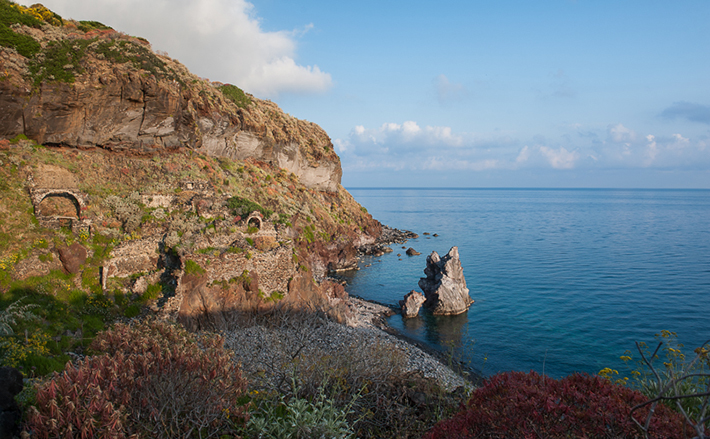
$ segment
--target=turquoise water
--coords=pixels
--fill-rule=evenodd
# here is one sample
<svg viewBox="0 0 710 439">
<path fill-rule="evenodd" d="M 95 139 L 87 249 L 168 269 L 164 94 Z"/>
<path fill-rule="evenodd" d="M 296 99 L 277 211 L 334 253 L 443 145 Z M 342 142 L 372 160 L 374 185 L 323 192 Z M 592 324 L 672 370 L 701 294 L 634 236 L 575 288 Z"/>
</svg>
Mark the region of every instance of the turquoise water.
<svg viewBox="0 0 710 439">
<path fill-rule="evenodd" d="M 655 333 L 665 329 L 677 332 L 689 352 L 710 338 L 710 191 L 696 190 L 390 189 L 349 189 L 355 199 L 384 224 L 418 233 L 420 237 L 405 244 L 423 253 L 419 256 L 407 257 L 400 245 L 394 245 L 394 253 L 362 260 L 361 269 L 346 274 L 348 293 L 387 304 L 395 304 L 423 278 L 426 255 L 434 250 L 443 255 L 454 245 L 458 246 L 470 294 L 475 302 L 466 314 L 454 317 L 435 317 L 423 312 L 418 318 L 403 320 L 399 315 L 389 318 L 389 324 L 402 332 L 433 347 L 450 352 L 485 375 L 508 370 L 536 370 L 557 378 L 574 372 L 596 373 L 605 366 L 625 370 L 619 357 L 637 341 L 653 342 Z M 439 237 L 423 236 L 423 232 L 437 233 Z"/>
</svg>

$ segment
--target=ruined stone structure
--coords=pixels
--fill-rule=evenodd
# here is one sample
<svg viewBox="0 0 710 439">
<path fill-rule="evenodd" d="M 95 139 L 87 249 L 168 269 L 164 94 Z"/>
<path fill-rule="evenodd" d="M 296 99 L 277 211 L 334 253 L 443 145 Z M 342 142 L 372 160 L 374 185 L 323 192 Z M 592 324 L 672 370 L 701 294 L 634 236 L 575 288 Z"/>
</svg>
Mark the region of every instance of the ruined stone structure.
<svg viewBox="0 0 710 439">
<path fill-rule="evenodd" d="M 82 218 L 82 211 L 88 207 L 89 195 L 75 189 L 56 189 L 40 188 L 30 190 L 30 196 L 33 204 L 35 215 L 40 225 L 44 227 L 58 229 L 62 227 L 67 227 L 74 233 L 91 232 L 91 220 L 87 218 Z M 77 213 L 76 217 L 64 216 L 46 216 L 41 214 L 40 205 L 43 201 L 50 197 L 59 197 L 67 199 L 73 203 L 76 208 Z"/>
</svg>

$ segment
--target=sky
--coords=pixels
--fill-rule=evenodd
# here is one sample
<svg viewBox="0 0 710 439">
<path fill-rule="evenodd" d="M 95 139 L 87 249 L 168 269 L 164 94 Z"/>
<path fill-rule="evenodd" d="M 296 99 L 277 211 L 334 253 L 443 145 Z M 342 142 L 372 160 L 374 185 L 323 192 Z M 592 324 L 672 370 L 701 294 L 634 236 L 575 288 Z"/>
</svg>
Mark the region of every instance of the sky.
<svg viewBox="0 0 710 439">
<path fill-rule="evenodd" d="M 319 124 L 328 132 L 342 161 L 344 187 L 473 187 L 710 188 L 710 0 L 543 0 L 503 0 L 375 1 L 341 2 L 313 0 L 44 0 L 43 4 L 66 18 L 100 21 L 120 31 L 149 39 L 154 50 L 166 52 L 203 78 L 237 85 L 259 98 L 272 100 L 290 115 Z"/>
</svg>

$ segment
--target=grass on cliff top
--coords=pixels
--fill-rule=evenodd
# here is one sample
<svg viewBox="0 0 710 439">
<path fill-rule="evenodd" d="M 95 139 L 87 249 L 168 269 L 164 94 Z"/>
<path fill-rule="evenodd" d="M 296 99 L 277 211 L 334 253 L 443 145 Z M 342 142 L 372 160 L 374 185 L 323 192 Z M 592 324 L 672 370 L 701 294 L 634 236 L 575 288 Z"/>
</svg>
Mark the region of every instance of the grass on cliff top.
<svg viewBox="0 0 710 439">
<path fill-rule="evenodd" d="M 97 21 L 87 21 L 83 20 L 78 22 L 78 26 L 77 26 L 80 30 L 84 32 L 88 32 L 94 30 L 113 30 L 113 28 Z"/>
<path fill-rule="evenodd" d="M 23 7 L 13 2 L 6 0 L 0 0 L 0 23 L 8 27 L 13 24 L 21 24 L 36 28 L 40 28 L 43 23 L 42 17 L 39 18 L 33 14 L 27 12 L 28 8 Z"/>
<path fill-rule="evenodd" d="M 41 48 L 39 43 L 29 36 L 18 34 L 9 27 L 14 24 L 20 24 L 36 28 L 42 27 L 43 21 L 32 14 L 23 12 L 22 7 L 7 0 L 0 0 L 0 46 L 14 48 L 17 52 L 26 57 L 31 57 L 40 51 Z"/>
</svg>

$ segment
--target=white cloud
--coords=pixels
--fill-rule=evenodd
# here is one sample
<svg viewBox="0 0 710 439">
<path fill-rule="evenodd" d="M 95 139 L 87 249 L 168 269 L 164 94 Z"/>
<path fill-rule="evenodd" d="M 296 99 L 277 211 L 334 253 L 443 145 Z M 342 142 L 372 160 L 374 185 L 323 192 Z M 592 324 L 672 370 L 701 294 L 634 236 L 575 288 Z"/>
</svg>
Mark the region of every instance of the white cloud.
<svg viewBox="0 0 710 439">
<path fill-rule="evenodd" d="M 197 74 L 217 81 L 232 83 L 259 97 L 273 98 L 284 92 L 307 93 L 325 92 L 333 85 L 331 75 L 323 71 L 316 65 L 301 66 L 296 60 L 297 38 L 312 28 L 313 24 L 307 24 L 300 30 L 271 32 L 263 30 L 253 5 L 245 0 L 45 0 L 44 4 L 64 17 L 80 20 L 98 20 L 118 30 L 147 38 L 155 49 L 166 51 Z M 32 3 L 26 0 L 24 4 Z"/>
<path fill-rule="evenodd" d="M 619 123 L 595 130 L 591 129 L 576 136 L 562 136 L 558 139 L 540 136 L 521 140 L 497 133 L 489 134 L 458 132 L 448 126 L 426 126 L 412 120 L 401 123 L 385 123 L 375 128 L 357 125 L 347 138 L 333 140 L 346 172 L 367 172 L 375 170 L 443 173 L 452 172 L 522 171 L 549 170 L 610 170 L 633 169 L 710 169 L 710 140 L 706 137 L 695 139 L 676 133 L 663 136 L 640 133 Z M 569 129 L 578 131 L 578 127 L 572 125 Z M 606 141 L 599 140 L 606 136 Z"/>
<path fill-rule="evenodd" d="M 521 150 L 516 159 L 516 163 L 521 164 L 527 162 L 530 157 L 530 150 L 529 148 L 526 144 Z"/>
<path fill-rule="evenodd" d="M 442 74 L 437 76 L 434 81 L 437 99 L 441 105 L 449 102 L 461 100 L 468 96 L 468 90 L 463 84 L 451 82 L 446 75 Z"/>
<path fill-rule="evenodd" d="M 647 135 L 646 138 L 648 142 L 647 147 L 646 154 L 646 159 L 643 164 L 646 166 L 650 166 L 653 162 L 658 154 L 658 146 L 655 140 L 655 136 L 651 135 Z"/>
<path fill-rule="evenodd" d="M 636 133 L 632 130 L 627 128 L 620 123 L 615 125 L 610 125 L 607 130 L 609 138 L 616 143 L 625 143 L 634 142 L 636 139 Z"/>
<path fill-rule="evenodd" d="M 560 149 L 555 150 L 545 146 L 541 146 L 540 151 L 547 159 L 550 165 L 551 166 L 556 169 L 571 169 L 575 167 L 575 163 L 580 157 L 579 153 L 575 151 L 568 151 L 563 147 L 558 148 Z"/>
<path fill-rule="evenodd" d="M 401 124 L 395 123 L 386 123 L 375 129 L 367 129 L 362 126 L 356 126 L 350 135 L 362 143 L 368 142 L 379 145 L 389 144 L 394 145 L 406 145 L 418 147 L 435 146 L 446 146 L 453 147 L 463 145 L 464 139 L 462 136 L 453 134 L 450 127 L 437 127 L 427 126 L 423 128 L 413 121 L 407 121 Z"/>
</svg>

